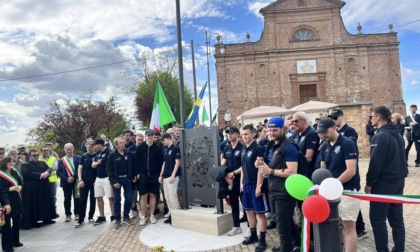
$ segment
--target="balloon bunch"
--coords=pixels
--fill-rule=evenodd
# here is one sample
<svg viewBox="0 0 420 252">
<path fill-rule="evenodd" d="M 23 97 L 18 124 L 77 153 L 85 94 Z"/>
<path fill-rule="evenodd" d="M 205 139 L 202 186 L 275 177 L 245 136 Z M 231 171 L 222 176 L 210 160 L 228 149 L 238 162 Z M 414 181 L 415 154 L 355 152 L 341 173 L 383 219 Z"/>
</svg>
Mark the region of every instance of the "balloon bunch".
<svg viewBox="0 0 420 252">
<path fill-rule="evenodd" d="M 316 169 L 312 175 L 312 181 L 308 178 L 299 174 L 295 174 L 288 177 L 285 184 L 287 192 L 293 197 L 303 202 L 302 207 L 302 211 L 304 215 L 310 222 L 317 223 L 321 223 L 328 219 L 330 212 L 330 207 L 327 200 L 336 200 L 343 194 L 343 187 L 341 182 L 333 177 L 330 171 L 326 169 Z"/>
</svg>

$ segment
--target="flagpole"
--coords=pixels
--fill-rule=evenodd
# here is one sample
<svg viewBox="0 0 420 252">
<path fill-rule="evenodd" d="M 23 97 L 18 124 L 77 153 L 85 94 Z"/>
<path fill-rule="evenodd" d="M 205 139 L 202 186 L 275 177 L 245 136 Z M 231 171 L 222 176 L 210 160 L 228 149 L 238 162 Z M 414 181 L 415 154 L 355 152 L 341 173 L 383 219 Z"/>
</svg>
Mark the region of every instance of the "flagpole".
<svg viewBox="0 0 420 252">
<path fill-rule="evenodd" d="M 194 90 L 194 100 L 197 100 L 197 94 L 196 79 L 195 62 L 194 48 L 194 44 L 193 39 L 191 39 L 191 43 L 192 57 L 193 76 Z M 197 117 L 197 125 L 199 125 L 199 117 Z"/>
<path fill-rule="evenodd" d="M 179 76 L 180 86 L 179 84 L 180 92 L 180 113 L 181 127 L 184 128 L 185 126 L 185 117 L 184 90 L 183 66 L 183 64 L 182 45 L 181 30 L 180 7 L 180 1 L 176 0 L 176 9 L 177 29 L 177 33 L 178 53 L 178 60 L 179 72 Z"/>
</svg>

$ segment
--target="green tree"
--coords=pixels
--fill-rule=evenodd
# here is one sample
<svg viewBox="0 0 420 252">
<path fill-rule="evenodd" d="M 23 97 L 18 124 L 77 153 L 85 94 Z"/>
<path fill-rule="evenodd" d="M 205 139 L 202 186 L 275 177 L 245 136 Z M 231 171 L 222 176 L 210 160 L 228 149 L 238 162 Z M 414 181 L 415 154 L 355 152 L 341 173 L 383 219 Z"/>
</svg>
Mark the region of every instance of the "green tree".
<svg viewBox="0 0 420 252">
<path fill-rule="evenodd" d="M 144 75 L 143 81 L 139 84 L 137 89 L 135 102 L 137 111 L 137 116 L 140 121 L 142 121 L 144 126 L 147 127 L 149 126 L 152 113 L 154 94 L 157 82 L 159 81 L 161 85 L 172 111 L 177 121 L 180 122 L 181 115 L 180 113 L 179 84 L 179 80 L 171 74 L 167 72 L 156 71 L 145 76 Z M 185 100 L 185 117 L 186 119 L 191 110 L 193 106 L 193 96 L 188 88 L 184 88 Z"/>
<path fill-rule="evenodd" d="M 52 143 L 59 147 L 55 149 L 60 155 L 64 154 L 63 148 L 64 144 L 69 142 L 74 145 L 76 153 L 81 153 L 80 147 L 88 134 L 95 138 L 102 134 L 106 134 L 110 140 L 120 135 L 123 130 L 129 127 L 122 110 L 112 97 L 107 101 L 92 101 L 88 99 L 65 100 L 63 104 L 56 101 L 50 102 L 50 109 L 44 115 L 34 128 L 29 130 L 27 134 L 29 145 L 39 147 L 46 143 Z"/>
</svg>

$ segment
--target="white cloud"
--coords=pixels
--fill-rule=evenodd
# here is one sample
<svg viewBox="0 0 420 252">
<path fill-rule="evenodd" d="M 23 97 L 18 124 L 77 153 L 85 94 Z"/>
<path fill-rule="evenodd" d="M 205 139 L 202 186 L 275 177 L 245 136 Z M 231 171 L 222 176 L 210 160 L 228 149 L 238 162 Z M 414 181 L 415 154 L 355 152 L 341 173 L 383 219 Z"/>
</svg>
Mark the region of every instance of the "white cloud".
<svg viewBox="0 0 420 252">
<path fill-rule="evenodd" d="M 251 2 L 248 4 L 248 8 L 249 12 L 253 13 L 255 16 L 262 19 L 264 17 L 259 13 L 260 9 L 261 9 L 265 7 L 273 2 L 272 0 L 258 0 L 260 1 Z"/>
<path fill-rule="evenodd" d="M 153 38 L 159 41 L 167 41 L 175 34 L 169 27 L 175 25 L 175 2 L 171 0 L 156 1 L 152 0 L 132 1 L 127 0 L 117 1 L 109 1 L 89 0 L 81 2 L 73 1 L 57 1 L 39 0 L 35 6 L 31 0 L 24 0 L 17 3 L 13 1 L 2 3 L 0 10 L 1 15 L 0 26 L 10 32 L 21 30 L 28 35 L 33 32 L 42 34 L 65 35 L 72 34 L 82 38 L 111 40 L 120 39 L 126 39 Z M 214 17 L 222 17 L 226 15 L 217 3 L 215 4 L 210 1 L 202 0 L 184 0 L 181 4 L 181 15 L 185 18 Z"/>
<path fill-rule="evenodd" d="M 393 24 L 395 32 L 406 30 L 404 31 L 420 32 L 420 22 L 413 23 L 402 27 L 397 27 L 395 26 L 403 25 L 416 20 L 419 20 L 418 10 L 420 7 L 420 1 L 416 0 L 404 0 L 403 2 L 392 0 L 371 1 L 361 0 L 354 0 L 350 1 L 346 1 L 346 4 L 342 10 L 342 14 L 345 24 L 351 27 L 354 31 L 358 23 L 362 23 L 362 26 L 369 24 L 369 30 L 364 29 L 364 33 L 381 32 L 388 32 L 388 24 Z"/>
<path fill-rule="evenodd" d="M 420 82 L 420 70 L 415 70 L 408 68 L 407 68 L 402 65 L 401 66 L 401 74 L 403 86 L 412 85 L 418 85 Z"/>
</svg>

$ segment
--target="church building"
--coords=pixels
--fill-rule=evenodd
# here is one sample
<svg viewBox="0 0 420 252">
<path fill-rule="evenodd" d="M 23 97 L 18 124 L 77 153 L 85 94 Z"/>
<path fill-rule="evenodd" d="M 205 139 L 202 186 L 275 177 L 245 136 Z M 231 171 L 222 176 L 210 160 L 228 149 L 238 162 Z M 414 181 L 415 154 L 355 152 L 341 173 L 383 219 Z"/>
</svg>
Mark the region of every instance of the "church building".
<svg viewBox="0 0 420 252">
<path fill-rule="evenodd" d="M 385 33 L 375 34 L 364 34 L 362 25 L 358 24 L 358 34 L 350 34 L 346 29 L 341 14 L 345 2 L 338 0 L 278 0 L 261 9 L 260 13 L 264 19 L 264 26 L 260 39 L 255 42 L 251 42 L 247 33 L 245 43 L 231 44 L 224 44 L 223 55 L 220 43 L 215 46 L 215 52 L 218 90 L 219 116 L 219 125 L 223 125 L 223 115 L 229 109 L 233 124 L 236 117 L 247 110 L 263 105 L 293 107 L 311 100 L 316 100 L 338 104 L 342 107 L 356 105 L 370 105 L 363 112 L 363 119 L 352 119 L 360 121 L 360 132 L 362 123 L 365 123 L 372 107 L 384 105 L 393 111 L 404 115 L 406 110 L 403 98 L 397 34 L 390 23 Z M 383 4 L 379 0 L 376 4 Z"/>
</svg>

